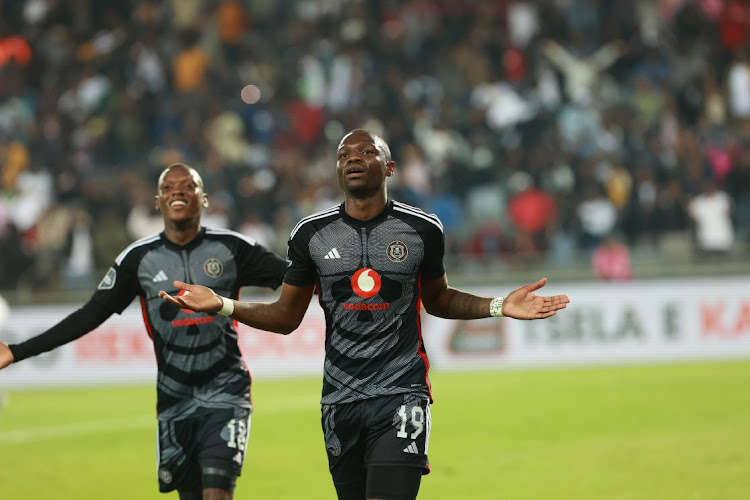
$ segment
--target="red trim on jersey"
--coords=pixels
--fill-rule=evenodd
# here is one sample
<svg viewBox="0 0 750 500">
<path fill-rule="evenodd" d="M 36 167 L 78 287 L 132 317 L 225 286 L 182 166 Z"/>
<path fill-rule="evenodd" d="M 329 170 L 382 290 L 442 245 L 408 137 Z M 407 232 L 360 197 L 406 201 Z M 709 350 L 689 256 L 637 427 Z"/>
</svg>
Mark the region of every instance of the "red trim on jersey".
<svg viewBox="0 0 750 500">
<path fill-rule="evenodd" d="M 244 356 L 242 352 L 240 352 L 241 356 L 241 363 L 247 371 L 249 378 L 251 382 L 250 397 L 250 401 L 252 405 L 252 376 L 249 368 L 245 362 Z M 239 337 L 239 329 L 239 323 L 236 319 L 232 319 L 233 325 Z M 241 289 L 239 290 L 234 300 L 240 300 Z M 238 339 L 239 344 L 239 338 Z"/>
<path fill-rule="evenodd" d="M 145 327 L 146 327 L 147 333 L 153 344 L 154 336 L 150 325 L 146 311 L 146 304 L 144 296 L 140 296 L 140 301 L 142 314 Z M 158 410 L 157 412 L 158 401 L 155 405 L 155 413 L 158 419 Z M 154 353 L 156 357 L 156 352 L 154 352 Z"/>
<path fill-rule="evenodd" d="M 421 298 L 421 275 L 418 284 L 418 294 L 416 306 L 416 318 L 419 342 L 418 353 L 425 363 L 425 382 L 428 389 L 428 393 L 431 404 L 433 401 L 431 386 L 428 375 L 429 373 L 430 364 L 426 353 L 424 349 L 421 325 L 421 307 L 422 303 Z"/>
<path fill-rule="evenodd" d="M 148 320 L 147 313 L 145 298 L 141 295 L 140 299 L 142 314 L 145 326 L 148 334 L 152 341 L 154 337 L 150 324 Z"/>
<path fill-rule="evenodd" d="M 317 294 L 318 298 L 318 303 L 325 313 L 326 309 L 322 299 L 322 295 L 320 285 L 320 281 L 316 279 L 316 282 L 314 286 L 314 294 Z"/>
</svg>

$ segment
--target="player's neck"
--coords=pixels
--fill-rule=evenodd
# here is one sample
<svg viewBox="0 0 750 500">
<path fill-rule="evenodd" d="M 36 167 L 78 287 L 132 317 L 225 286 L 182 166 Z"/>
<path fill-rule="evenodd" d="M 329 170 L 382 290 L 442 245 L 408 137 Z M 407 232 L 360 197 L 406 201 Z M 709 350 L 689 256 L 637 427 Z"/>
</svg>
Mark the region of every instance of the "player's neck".
<svg viewBox="0 0 750 500">
<path fill-rule="evenodd" d="M 385 191 L 380 191 L 375 195 L 364 198 L 358 198 L 347 195 L 345 201 L 345 212 L 351 217 L 358 220 L 367 221 L 379 215 L 385 208 L 387 201 L 387 196 Z"/>
<path fill-rule="evenodd" d="M 195 220 L 188 223 L 181 224 L 175 223 L 166 223 L 165 226 L 164 233 L 167 239 L 173 243 L 181 246 L 190 243 L 198 234 L 200 230 L 200 220 Z"/>
</svg>

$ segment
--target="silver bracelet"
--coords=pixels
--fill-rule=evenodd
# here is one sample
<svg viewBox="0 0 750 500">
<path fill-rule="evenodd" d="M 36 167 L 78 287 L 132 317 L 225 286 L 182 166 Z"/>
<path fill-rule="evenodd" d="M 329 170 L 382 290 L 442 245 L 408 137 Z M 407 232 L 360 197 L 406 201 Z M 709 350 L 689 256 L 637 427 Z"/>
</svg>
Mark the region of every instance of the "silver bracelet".
<svg viewBox="0 0 750 500">
<path fill-rule="evenodd" d="M 503 302 L 505 297 L 497 297 L 492 299 L 489 305 L 489 312 L 491 317 L 503 317 L 502 308 Z"/>
<path fill-rule="evenodd" d="M 234 311 L 234 302 L 232 299 L 228 299 L 224 297 L 218 296 L 222 301 L 222 307 L 217 313 L 226 316 L 231 316 Z"/>
</svg>

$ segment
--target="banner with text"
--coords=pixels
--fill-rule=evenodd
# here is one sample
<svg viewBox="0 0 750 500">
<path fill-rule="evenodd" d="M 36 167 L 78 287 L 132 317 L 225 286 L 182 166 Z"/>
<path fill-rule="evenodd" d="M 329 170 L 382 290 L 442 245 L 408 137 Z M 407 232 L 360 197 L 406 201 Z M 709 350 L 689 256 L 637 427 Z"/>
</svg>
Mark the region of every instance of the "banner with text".
<svg viewBox="0 0 750 500">
<path fill-rule="evenodd" d="M 424 341 L 432 368 L 436 370 L 499 369 L 530 366 L 554 366 L 712 359 L 750 358 L 750 279 L 746 278 L 695 279 L 622 283 L 592 283 L 549 285 L 539 291 L 539 295 L 568 294 L 572 303 L 555 317 L 538 321 L 519 321 L 507 318 L 466 321 L 447 320 L 425 315 L 422 322 Z M 146 332 L 139 307 L 134 303 L 120 315 L 113 316 L 97 329 L 77 340 L 48 353 L 12 365 L 0 373 L 0 388 L 41 387 L 106 384 L 155 381 L 156 365 L 152 342 Z M 323 310 L 313 301 L 301 326 L 288 336 L 258 331 L 239 324 L 241 351 L 254 378 L 322 374 L 325 325 Z M 76 305 L 14 307 L 8 320 L 0 332 L 0 341 L 16 343 L 42 332 L 74 310 Z M 477 286 L 469 291 L 486 296 L 501 295 L 509 291 Z"/>
</svg>

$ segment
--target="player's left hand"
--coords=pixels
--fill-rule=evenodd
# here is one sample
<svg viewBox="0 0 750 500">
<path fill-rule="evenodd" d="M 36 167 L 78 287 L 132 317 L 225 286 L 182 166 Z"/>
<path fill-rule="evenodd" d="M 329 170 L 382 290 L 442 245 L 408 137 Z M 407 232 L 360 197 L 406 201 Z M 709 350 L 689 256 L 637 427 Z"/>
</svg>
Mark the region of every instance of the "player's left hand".
<svg viewBox="0 0 750 500">
<path fill-rule="evenodd" d="M 219 296 L 214 293 L 211 289 L 203 286 L 189 284 L 179 281 L 175 281 L 173 286 L 185 292 L 178 295 L 173 296 L 161 290 L 157 295 L 176 307 L 188 309 L 197 312 L 217 312 L 223 307 L 223 302 Z"/>
<path fill-rule="evenodd" d="M 543 296 L 537 296 L 533 292 L 544 286 L 548 280 L 545 277 L 538 281 L 538 282 L 520 287 L 509 294 L 505 299 L 503 303 L 502 310 L 503 315 L 517 319 L 529 320 L 546 318 L 555 315 L 558 310 L 565 308 L 570 301 L 567 295 Z"/>
</svg>

